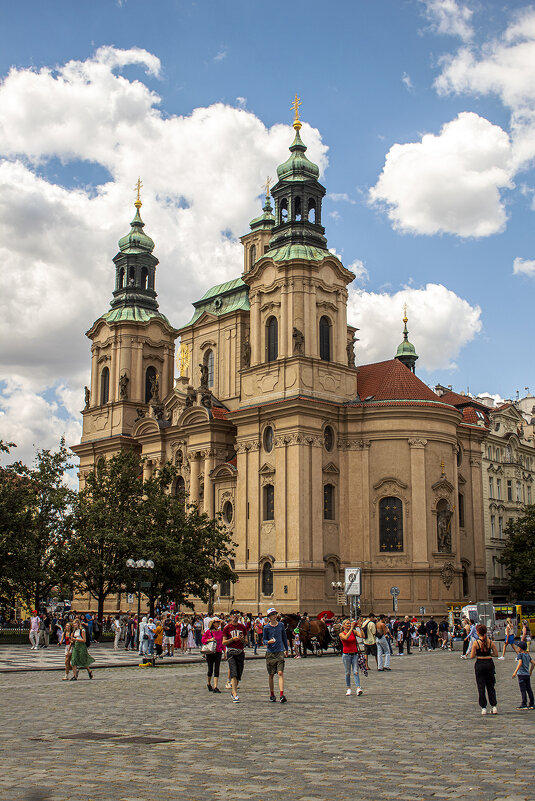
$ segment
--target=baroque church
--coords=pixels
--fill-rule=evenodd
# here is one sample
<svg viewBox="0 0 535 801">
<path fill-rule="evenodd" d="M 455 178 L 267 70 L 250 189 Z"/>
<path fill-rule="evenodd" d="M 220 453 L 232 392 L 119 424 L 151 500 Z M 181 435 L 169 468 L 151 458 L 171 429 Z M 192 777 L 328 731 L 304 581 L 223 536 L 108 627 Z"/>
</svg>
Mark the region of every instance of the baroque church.
<svg viewBox="0 0 535 801">
<path fill-rule="evenodd" d="M 143 457 L 145 477 L 168 459 L 177 465 L 181 473 L 171 491 L 203 509 L 210 516 L 220 515 L 237 545 L 232 565 L 239 580 L 218 586 L 215 609 L 225 613 L 233 607 L 253 612 L 275 606 L 282 611 L 306 610 L 311 614 L 338 607 L 338 584 L 347 566 L 362 568 L 362 609 L 388 612 L 392 607 L 391 586 L 399 587 L 399 612 L 445 613 L 447 602 L 487 598 L 481 469 L 482 443 L 488 432 L 488 418 L 465 398 L 461 408 L 434 392 L 414 374 L 418 356 L 408 337 L 406 314 L 403 339 L 393 359 L 373 364 L 355 365 L 356 330 L 347 320 L 347 287 L 355 277 L 328 248 L 321 216 L 325 189 L 319 182 L 319 168 L 307 158 L 297 111 L 289 156 L 277 169 L 277 181 L 243 237 L 243 271 L 232 280 L 207 290 L 195 304 L 190 321 L 176 329 L 158 309 L 155 281 L 158 261 L 140 215 L 139 191 L 130 232 L 121 239 L 115 259 L 115 287 L 110 307 L 86 332 L 92 344 L 91 387 L 86 389 L 82 441 L 72 449 L 79 455 L 81 487 L 97 459 L 129 447 Z M 175 341 L 180 337 L 180 377 L 174 378 Z"/>
</svg>

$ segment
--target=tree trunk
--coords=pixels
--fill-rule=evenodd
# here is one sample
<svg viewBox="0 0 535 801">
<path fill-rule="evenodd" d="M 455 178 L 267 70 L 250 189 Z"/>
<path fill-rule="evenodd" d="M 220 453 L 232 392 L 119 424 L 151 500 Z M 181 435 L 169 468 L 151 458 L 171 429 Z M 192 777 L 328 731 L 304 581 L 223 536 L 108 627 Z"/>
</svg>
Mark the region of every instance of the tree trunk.
<svg viewBox="0 0 535 801">
<path fill-rule="evenodd" d="M 40 587 L 39 582 L 36 582 L 35 589 L 34 604 L 34 608 L 38 613 L 40 609 L 39 602 L 40 604 Z"/>
<path fill-rule="evenodd" d="M 103 618 L 103 610 L 105 598 L 106 596 L 102 587 L 102 585 L 99 589 L 98 598 L 98 606 L 97 617 L 100 624 L 102 624 Z"/>
</svg>

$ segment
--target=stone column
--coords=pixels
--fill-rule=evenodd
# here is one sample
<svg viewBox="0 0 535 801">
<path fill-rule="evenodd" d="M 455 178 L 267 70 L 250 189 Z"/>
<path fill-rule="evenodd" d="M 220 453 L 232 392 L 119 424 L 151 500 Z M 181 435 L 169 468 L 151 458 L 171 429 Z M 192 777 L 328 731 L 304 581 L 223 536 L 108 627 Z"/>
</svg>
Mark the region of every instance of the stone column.
<svg viewBox="0 0 535 801">
<path fill-rule="evenodd" d="M 189 502 L 193 504 L 198 504 L 199 500 L 199 456 L 198 452 L 194 451 L 192 452 L 188 452 L 188 457 L 190 464 L 190 481 Z"/>
<path fill-rule="evenodd" d="M 369 466 L 369 450 L 372 443 L 368 440 L 360 440 L 355 444 L 361 454 L 361 478 L 362 482 L 361 486 L 362 504 L 362 530 L 364 534 L 363 552 L 364 564 L 371 567 L 372 560 L 372 542 L 375 532 L 371 531 L 370 510 L 370 489 Z"/>
<path fill-rule="evenodd" d="M 347 324 L 346 303 L 347 293 L 343 290 L 338 290 L 337 296 L 336 335 L 336 346 L 332 345 L 335 352 L 335 361 L 343 364 L 347 364 Z"/>
<path fill-rule="evenodd" d="M 97 346 L 93 345 L 91 349 L 92 351 L 91 378 L 91 385 L 90 402 L 91 406 L 99 405 L 100 400 L 98 394 L 98 364 L 99 350 Z"/>
<path fill-rule="evenodd" d="M 117 349 L 118 351 L 118 345 L 116 341 L 113 341 L 111 349 L 110 377 L 109 396 L 109 401 L 117 401 L 119 397 L 118 375 L 119 371 L 118 356 Z"/>
<path fill-rule="evenodd" d="M 145 379 L 143 367 L 143 343 L 139 338 L 136 343 L 135 364 L 135 372 L 131 379 L 131 397 L 132 399 L 142 403 L 145 401 Z"/>
<path fill-rule="evenodd" d="M 250 322 L 251 354 L 251 366 L 255 365 L 263 361 L 262 354 L 261 320 L 260 317 L 260 294 L 257 292 L 250 294 Z"/>
<path fill-rule="evenodd" d="M 317 319 L 316 296 L 315 288 L 311 280 L 308 284 L 309 325 L 310 327 L 309 338 L 310 342 L 309 347 L 309 355 L 314 358 L 319 358 L 319 336 Z"/>
<path fill-rule="evenodd" d="M 281 310 L 280 321 L 279 344 L 279 356 L 284 358 L 292 355 L 292 348 L 289 349 L 289 342 L 290 338 L 288 332 L 289 326 L 290 328 L 288 317 L 288 296 L 285 284 L 281 285 Z"/>
<path fill-rule="evenodd" d="M 322 459 L 323 437 L 318 436 L 309 438 L 310 490 L 311 504 L 311 553 L 310 558 L 313 565 L 324 567 L 323 558 L 324 553 L 323 542 L 323 482 Z M 335 507 L 335 517 L 336 515 L 336 505 Z"/>
<path fill-rule="evenodd" d="M 425 469 L 425 447 L 428 441 L 424 439 L 409 439 L 411 470 L 411 504 L 413 559 L 413 564 L 420 567 L 428 566 L 429 562 L 428 553 L 427 528 L 427 511 Z M 406 518 L 404 513 L 404 532 Z"/>
<path fill-rule="evenodd" d="M 210 477 L 210 473 L 214 466 L 216 451 L 213 449 L 208 449 L 203 452 L 204 460 L 204 487 L 203 510 L 210 518 L 214 518 L 214 503 L 212 479 Z"/>
</svg>

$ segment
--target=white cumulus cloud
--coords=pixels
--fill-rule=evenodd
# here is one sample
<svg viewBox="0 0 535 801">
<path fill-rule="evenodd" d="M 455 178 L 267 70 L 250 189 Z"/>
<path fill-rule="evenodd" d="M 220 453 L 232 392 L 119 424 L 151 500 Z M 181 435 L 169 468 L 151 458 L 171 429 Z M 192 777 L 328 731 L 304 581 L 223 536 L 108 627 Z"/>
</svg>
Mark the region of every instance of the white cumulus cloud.
<svg viewBox="0 0 535 801">
<path fill-rule="evenodd" d="M 358 363 L 363 364 L 393 358 L 403 337 L 403 307 L 406 302 L 408 309 L 409 340 L 414 344 L 419 357 L 417 368 L 426 370 L 451 369 L 456 366 L 455 360 L 461 349 L 479 333 L 482 327 L 480 306 L 473 306 L 443 285 L 430 283 L 421 288 L 406 287 L 394 293 L 367 292 L 361 289 L 350 288 L 348 304 L 348 321 L 359 327 L 359 340 L 356 350 Z"/>
<path fill-rule="evenodd" d="M 369 195 L 371 202 L 385 207 L 395 228 L 401 231 L 422 234 L 450 233 L 463 237 L 483 237 L 500 231 L 505 227 L 506 213 L 500 190 L 512 187 L 511 146 L 508 134 L 498 126 L 472 112 L 463 112 L 455 119 L 445 124 L 438 135 L 424 134 L 419 142 L 393 145 L 387 155 L 384 168 L 375 186 L 371 188 Z"/>
<path fill-rule="evenodd" d="M 426 17 L 430 21 L 432 30 L 437 34 L 442 35 L 450 35 L 459 37 L 464 41 L 472 40 L 473 34 L 471 23 L 473 12 L 466 4 L 458 2 L 458 0 L 421 0 L 424 4 Z"/>
<path fill-rule="evenodd" d="M 513 268 L 513 273 L 516 275 L 526 275 L 531 277 L 535 277 L 535 260 L 525 260 L 519 257 L 514 259 Z"/>
</svg>

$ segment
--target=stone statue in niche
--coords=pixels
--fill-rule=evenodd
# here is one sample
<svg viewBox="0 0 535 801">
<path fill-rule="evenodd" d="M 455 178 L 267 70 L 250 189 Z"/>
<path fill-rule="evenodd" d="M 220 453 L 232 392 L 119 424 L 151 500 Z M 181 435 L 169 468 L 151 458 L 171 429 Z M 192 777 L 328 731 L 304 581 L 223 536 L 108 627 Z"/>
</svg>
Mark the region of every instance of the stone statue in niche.
<svg viewBox="0 0 535 801">
<path fill-rule="evenodd" d="M 90 405 L 90 392 L 89 388 L 86 386 L 84 387 L 85 399 L 85 404 L 84 409 L 88 409 Z"/>
<path fill-rule="evenodd" d="M 451 553 L 452 549 L 451 522 L 452 516 L 453 515 L 446 500 L 441 500 L 437 507 L 437 537 L 438 551 L 441 553 Z"/>
<path fill-rule="evenodd" d="M 200 390 L 208 390 L 208 375 L 209 371 L 207 366 L 203 364 L 199 364 L 201 380 L 200 383 Z"/>
<path fill-rule="evenodd" d="M 162 420 L 163 419 L 163 415 L 164 409 L 163 405 L 158 404 L 154 404 L 153 406 L 152 404 L 152 409 L 154 418 L 158 420 Z"/>
<path fill-rule="evenodd" d="M 159 376 L 156 374 L 155 376 L 151 377 L 150 381 L 151 387 L 151 401 L 159 401 Z"/>
<path fill-rule="evenodd" d="M 241 356 L 242 366 L 247 368 L 250 367 L 251 355 L 251 347 L 248 339 L 243 341 L 241 348 Z"/>
<path fill-rule="evenodd" d="M 145 410 L 142 408 L 137 407 L 136 410 L 137 417 L 136 417 L 134 422 L 136 422 L 140 419 L 144 418 L 145 416 Z"/>
<path fill-rule="evenodd" d="M 175 459 L 175 465 L 179 467 L 181 467 L 183 463 L 184 459 L 183 453 L 180 449 L 176 452 Z"/>
<path fill-rule="evenodd" d="M 304 345 L 305 341 L 303 333 L 297 328 L 293 326 L 292 340 L 293 338 L 293 353 L 296 355 L 300 355 L 304 354 Z"/>
<path fill-rule="evenodd" d="M 129 380 L 128 375 L 124 374 L 119 378 L 120 398 L 123 399 L 128 399 L 128 388 Z"/>
<path fill-rule="evenodd" d="M 354 367 L 355 365 L 354 340 L 350 340 L 347 344 L 346 348 L 348 365 L 350 367 Z"/>
<path fill-rule="evenodd" d="M 194 389 L 190 384 L 187 388 L 187 392 L 186 396 L 185 403 L 186 408 L 191 407 L 195 404 L 196 394 Z"/>
</svg>

